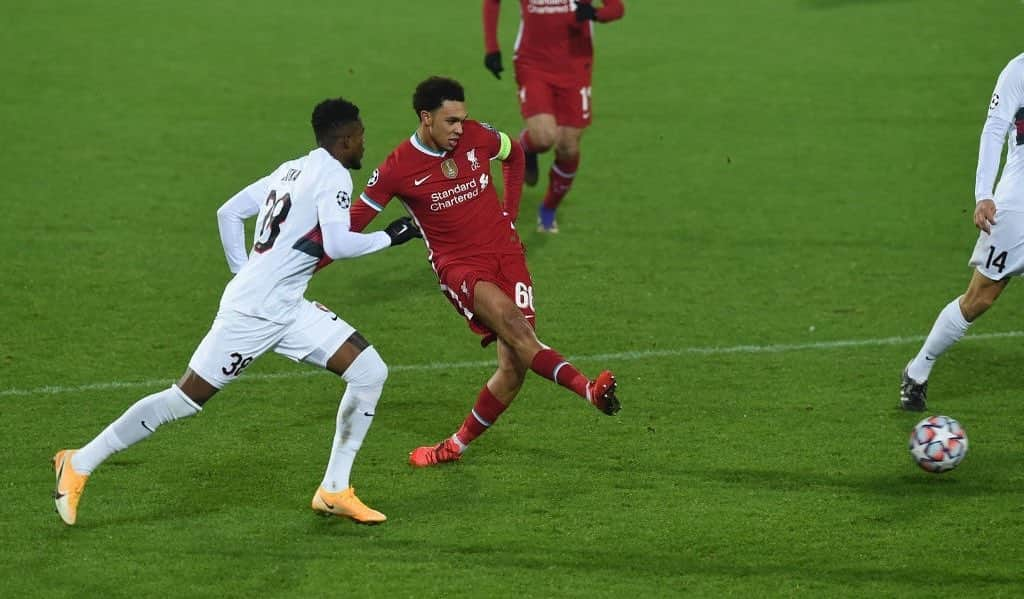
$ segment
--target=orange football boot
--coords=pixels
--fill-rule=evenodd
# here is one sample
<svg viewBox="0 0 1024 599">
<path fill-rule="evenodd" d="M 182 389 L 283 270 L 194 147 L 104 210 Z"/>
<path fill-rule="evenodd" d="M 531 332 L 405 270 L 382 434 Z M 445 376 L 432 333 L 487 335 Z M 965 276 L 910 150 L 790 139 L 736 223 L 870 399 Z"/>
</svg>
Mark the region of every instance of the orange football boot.
<svg viewBox="0 0 1024 599">
<path fill-rule="evenodd" d="M 367 507 L 355 494 L 355 489 L 350 487 L 338 492 L 332 493 L 327 491 L 321 486 L 316 491 L 311 504 L 313 510 L 324 515 L 334 515 L 349 518 L 359 523 L 366 524 L 378 524 L 386 521 L 387 517 L 382 513 Z"/>
</svg>

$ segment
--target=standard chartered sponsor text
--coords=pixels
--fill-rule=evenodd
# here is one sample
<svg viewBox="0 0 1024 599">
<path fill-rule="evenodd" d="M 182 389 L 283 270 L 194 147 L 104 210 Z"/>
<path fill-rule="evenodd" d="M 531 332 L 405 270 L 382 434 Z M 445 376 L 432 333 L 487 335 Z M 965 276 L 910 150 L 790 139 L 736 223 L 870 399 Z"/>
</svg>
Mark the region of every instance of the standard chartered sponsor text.
<svg viewBox="0 0 1024 599">
<path fill-rule="evenodd" d="M 476 197 L 481 191 L 476 180 L 473 179 L 446 190 L 431 193 L 430 197 L 433 201 L 430 205 L 430 210 L 436 212 L 462 203 Z"/>
</svg>

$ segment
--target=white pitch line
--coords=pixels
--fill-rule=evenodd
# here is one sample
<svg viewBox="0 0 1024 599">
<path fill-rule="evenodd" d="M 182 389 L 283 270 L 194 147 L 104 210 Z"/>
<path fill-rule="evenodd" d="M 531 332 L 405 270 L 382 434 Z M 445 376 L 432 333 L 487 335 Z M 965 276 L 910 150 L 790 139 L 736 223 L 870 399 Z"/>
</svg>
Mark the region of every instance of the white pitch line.
<svg viewBox="0 0 1024 599">
<path fill-rule="evenodd" d="M 617 360 L 638 360 L 647 358 L 744 353 L 777 353 L 808 350 L 823 350 L 843 348 L 910 344 L 923 342 L 925 336 L 897 336 L 883 338 L 842 340 L 784 344 L 687 347 L 674 349 L 630 351 L 569 357 L 574 361 Z M 0 390 L 0 397 L 50 395 L 56 395 L 89 391 L 163 386 L 171 382 L 172 377 L 139 381 L 116 381 L 63 386 L 46 386 L 29 389 L 12 389 Z M 389 365 L 390 372 L 451 370 L 494 366 L 494 360 L 441 362 L 401 365 Z M 268 380 L 298 378 L 324 374 L 325 370 L 301 369 L 291 372 L 252 374 L 239 380 Z M 1024 331 L 1008 331 L 1006 332 L 984 333 L 966 336 L 963 340 L 970 341 L 1024 337 Z"/>
</svg>

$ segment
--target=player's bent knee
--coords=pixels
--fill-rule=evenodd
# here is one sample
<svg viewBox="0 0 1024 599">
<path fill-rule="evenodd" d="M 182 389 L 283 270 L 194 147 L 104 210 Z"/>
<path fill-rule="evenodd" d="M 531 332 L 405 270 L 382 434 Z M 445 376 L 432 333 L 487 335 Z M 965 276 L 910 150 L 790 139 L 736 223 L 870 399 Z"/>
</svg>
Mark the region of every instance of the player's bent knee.
<svg viewBox="0 0 1024 599">
<path fill-rule="evenodd" d="M 961 307 L 964 317 L 968 322 L 972 322 L 986 312 L 994 303 L 996 297 L 980 297 L 966 298 Z"/>
<path fill-rule="evenodd" d="M 546 151 L 550 149 L 555 145 L 556 139 L 556 129 L 538 128 L 530 129 L 529 134 L 530 138 L 529 140 L 534 150 L 541 151 Z"/>
<path fill-rule="evenodd" d="M 372 345 L 364 349 L 356 358 L 341 377 L 349 384 L 365 387 L 382 387 L 388 376 L 388 367 Z"/>
<path fill-rule="evenodd" d="M 178 419 L 192 416 L 203 410 L 201 406 L 192 400 L 176 385 L 172 385 L 171 390 L 177 397 L 178 401 L 171 401 L 167 402 L 168 412 Z"/>
<path fill-rule="evenodd" d="M 533 329 L 523 314 L 517 310 L 513 314 L 508 314 L 503 317 L 505 331 L 507 339 L 503 339 L 509 344 L 514 346 L 532 340 L 535 336 Z"/>
<path fill-rule="evenodd" d="M 141 423 L 142 427 L 153 433 L 162 425 L 198 414 L 202 409 L 198 404 L 194 402 L 176 385 L 172 385 L 170 388 L 146 397 L 135 403 L 129 410 L 132 415 L 131 420 Z"/>
</svg>

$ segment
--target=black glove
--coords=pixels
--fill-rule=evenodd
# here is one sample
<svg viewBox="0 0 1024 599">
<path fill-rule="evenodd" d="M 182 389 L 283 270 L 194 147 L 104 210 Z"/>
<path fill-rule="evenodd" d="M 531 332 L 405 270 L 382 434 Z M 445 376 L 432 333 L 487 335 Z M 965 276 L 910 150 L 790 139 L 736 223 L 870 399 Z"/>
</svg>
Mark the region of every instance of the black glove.
<svg viewBox="0 0 1024 599">
<path fill-rule="evenodd" d="M 422 234 L 410 217 L 406 216 L 395 220 L 388 225 L 384 230 L 391 239 L 391 246 L 395 246 L 400 245 L 414 238 L 422 238 Z"/>
<path fill-rule="evenodd" d="M 504 70 L 502 64 L 501 51 L 497 51 L 495 52 L 487 53 L 484 58 L 484 64 L 485 68 L 492 72 L 497 79 L 501 79 L 500 73 Z"/>
<path fill-rule="evenodd" d="M 577 2 L 577 6 L 575 14 L 576 17 L 576 21 L 581 22 L 589 20 L 597 20 L 597 11 L 592 4 Z"/>
</svg>

